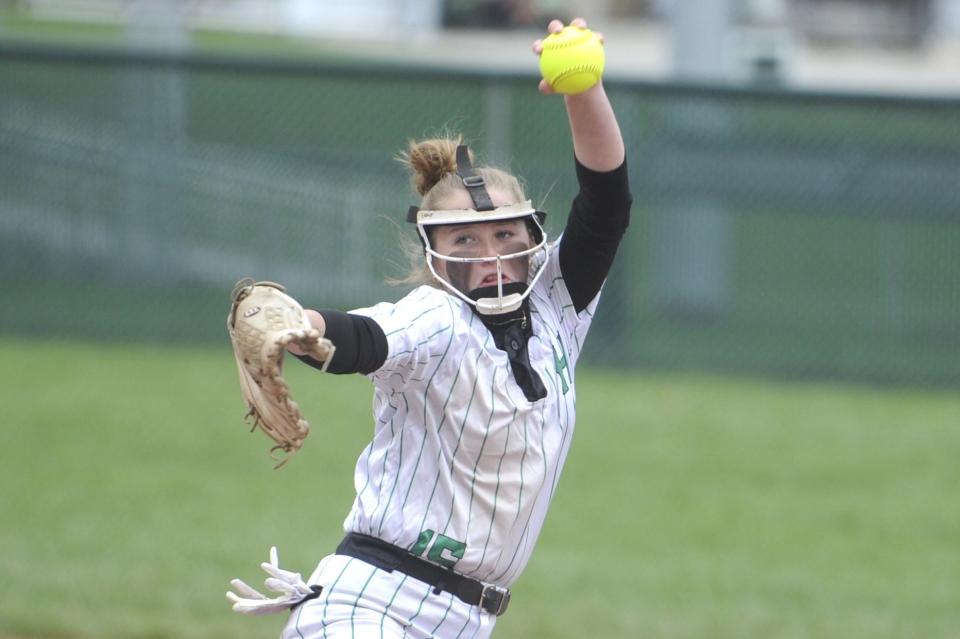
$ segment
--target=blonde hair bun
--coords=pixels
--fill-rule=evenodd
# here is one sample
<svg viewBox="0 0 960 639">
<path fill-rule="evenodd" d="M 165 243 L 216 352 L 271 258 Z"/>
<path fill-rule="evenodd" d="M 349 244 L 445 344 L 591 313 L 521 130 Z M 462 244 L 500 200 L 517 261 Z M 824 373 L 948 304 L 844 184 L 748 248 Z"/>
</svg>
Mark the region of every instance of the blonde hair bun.
<svg viewBox="0 0 960 639">
<path fill-rule="evenodd" d="M 420 196 L 424 196 L 448 174 L 456 173 L 457 168 L 456 159 L 456 149 L 462 142 L 462 135 L 455 138 L 436 138 L 416 141 L 410 139 L 407 151 L 399 156 L 401 161 L 407 165 L 411 172 L 411 182 L 414 189 Z M 472 151 L 470 157 L 473 162 Z"/>
</svg>

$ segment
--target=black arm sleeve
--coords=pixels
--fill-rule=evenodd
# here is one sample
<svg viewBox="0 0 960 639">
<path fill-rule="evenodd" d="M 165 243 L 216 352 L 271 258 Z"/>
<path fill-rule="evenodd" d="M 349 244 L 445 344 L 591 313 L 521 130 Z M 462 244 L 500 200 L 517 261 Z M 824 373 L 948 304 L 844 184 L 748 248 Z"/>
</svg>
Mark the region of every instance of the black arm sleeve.
<svg viewBox="0 0 960 639">
<path fill-rule="evenodd" d="M 609 172 L 593 171 L 576 161 L 576 172 L 580 190 L 574 200 L 559 247 L 559 266 L 577 313 L 581 312 L 598 293 L 610 269 L 621 239 L 628 226 L 632 199 L 629 188 L 626 159 L 621 166 Z"/>
<path fill-rule="evenodd" d="M 331 373 L 340 374 L 356 373 L 369 374 L 380 368 L 385 361 L 388 353 L 388 343 L 382 328 L 370 318 L 334 310 L 320 310 L 326 325 L 325 336 L 332 341 L 336 349 L 327 371 Z M 317 369 L 322 368 L 323 364 L 309 356 L 295 356 L 300 360 Z"/>
</svg>

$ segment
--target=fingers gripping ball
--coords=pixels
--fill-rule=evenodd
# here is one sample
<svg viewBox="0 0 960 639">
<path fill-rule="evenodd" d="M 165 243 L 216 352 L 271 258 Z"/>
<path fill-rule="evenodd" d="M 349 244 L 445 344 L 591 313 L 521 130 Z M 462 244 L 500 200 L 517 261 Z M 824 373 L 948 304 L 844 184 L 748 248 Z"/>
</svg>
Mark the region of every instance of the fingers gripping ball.
<svg viewBox="0 0 960 639">
<path fill-rule="evenodd" d="M 598 35 L 586 28 L 567 26 L 559 32 L 551 34 L 542 41 L 542 51 L 540 59 L 541 74 L 554 91 L 564 94 L 575 94 L 583 92 L 595 85 L 602 77 L 605 59 L 603 45 Z"/>
</svg>

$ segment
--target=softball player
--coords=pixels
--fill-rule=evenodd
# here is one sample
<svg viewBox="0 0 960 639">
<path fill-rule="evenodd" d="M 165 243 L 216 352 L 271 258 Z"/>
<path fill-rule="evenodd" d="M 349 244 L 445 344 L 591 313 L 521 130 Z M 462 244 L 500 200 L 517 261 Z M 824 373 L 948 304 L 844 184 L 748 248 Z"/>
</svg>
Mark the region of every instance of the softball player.
<svg viewBox="0 0 960 639">
<path fill-rule="evenodd" d="M 374 438 L 358 459 L 355 472 L 356 500 L 344 524 L 346 535 L 334 554 L 323 559 L 305 585 L 282 634 L 283 638 L 403 637 L 488 638 L 498 616 L 506 612 L 510 587 L 525 567 L 539 534 L 571 442 L 575 413 L 574 372 L 604 281 L 629 220 L 630 203 L 623 143 L 616 119 L 601 83 L 581 94 L 565 97 L 575 153 L 575 168 L 580 188 L 561 238 L 550 244 L 542 226 L 544 216 L 527 201 L 516 178 L 496 169 L 473 167 L 469 151 L 456 140 L 429 140 L 412 144 L 406 156 L 421 203 L 407 212 L 421 243 L 422 274 L 433 283 L 419 286 L 400 301 L 352 311 L 307 311 L 312 323 L 338 346 L 327 370 L 337 373 L 364 373 L 374 382 Z M 556 32 L 564 25 L 554 20 L 548 30 Z M 551 93 L 544 81 L 540 92 Z M 299 354 L 310 365 L 320 364 Z"/>
</svg>

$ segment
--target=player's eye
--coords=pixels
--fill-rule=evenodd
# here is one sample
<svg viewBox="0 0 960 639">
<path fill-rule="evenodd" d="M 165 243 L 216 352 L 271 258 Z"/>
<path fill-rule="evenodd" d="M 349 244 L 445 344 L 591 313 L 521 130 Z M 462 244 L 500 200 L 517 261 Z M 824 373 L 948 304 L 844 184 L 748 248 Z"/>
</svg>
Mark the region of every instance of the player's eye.
<svg viewBox="0 0 960 639">
<path fill-rule="evenodd" d="M 516 234 L 513 230 L 507 229 L 501 229 L 496 232 L 495 238 L 503 240 L 509 239 L 515 236 Z"/>
<path fill-rule="evenodd" d="M 470 243 L 474 241 L 473 236 L 468 234 L 460 234 L 455 236 L 454 237 L 454 244 L 459 245 L 465 245 Z"/>
</svg>

